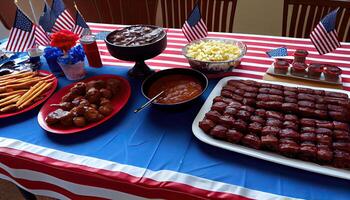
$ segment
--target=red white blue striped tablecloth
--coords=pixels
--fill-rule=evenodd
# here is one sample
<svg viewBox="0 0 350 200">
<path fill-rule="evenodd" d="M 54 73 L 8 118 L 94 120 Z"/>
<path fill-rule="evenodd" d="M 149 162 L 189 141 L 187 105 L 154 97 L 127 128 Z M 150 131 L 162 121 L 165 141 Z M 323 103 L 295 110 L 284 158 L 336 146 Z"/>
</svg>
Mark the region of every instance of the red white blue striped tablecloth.
<svg viewBox="0 0 350 200">
<path fill-rule="evenodd" d="M 266 51 L 283 46 L 286 46 L 288 50 L 288 55 L 293 55 L 293 52 L 297 49 L 306 49 L 309 53 L 307 58 L 307 62 L 317 62 L 333 64 L 342 68 L 343 74 L 342 76 L 344 89 L 350 90 L 350 43 L 341 43 L 342 47 L 331 53 L 324 55 L 319 55 L 317 51 L 309 39 L 293 38 L 274 36 L 269 36 L 246 34 L 210 32 L 207 37 L 216 38 L 226 38 L 240 40 L 246 43 L 248 49 L 247 54 L 243 57 L 241 65 L 233 70 L 230 74 L 235 76 L 246 77 L 257 79 L 262 79 L 266 71 L 271 64 L 273 60 L 266 55 Z M 189 65 L 186 59 L 182 54 L 182 49 L 188 42 L 180 29 L 168 29 L 167 32 L 168 45 L 166 49 L 163 53 L 156 57 L 145 62 L 154 69 L 162 69 L 178 67 L 179 68 L 187 68 Z M 98 43 L 99 49 L 102 59 L 104 65 L 121 66 L 133 66 L 134 63 L 116 59 L 109 54 L 104 41 L 100 40 Z M 111 31 L 125 27 L 120 25 L 103 24 L 95 23 L 89 23 L 92 33 L 96 34 L 102 31 Z"/>
</svg>

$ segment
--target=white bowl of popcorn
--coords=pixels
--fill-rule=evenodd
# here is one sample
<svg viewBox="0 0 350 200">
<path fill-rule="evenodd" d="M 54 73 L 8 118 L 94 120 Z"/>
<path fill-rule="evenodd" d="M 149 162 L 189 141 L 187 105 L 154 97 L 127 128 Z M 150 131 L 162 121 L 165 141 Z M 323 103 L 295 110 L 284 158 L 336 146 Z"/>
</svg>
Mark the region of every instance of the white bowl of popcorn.
<svg viewBox="0 0 350 200">
<path fill-rule="evenodd" d="M 193 41 L 185 46 L 182 50 L 183 55 L 187 58 L 191 67 L 207 74 L 212 74 L 226 72 L 231 71 L 233 67 L 237 67 L 240 63 L 242 57 L 246 54 L 247 50 L 246 46 L 243 42 L 236 40 L 229 39 L 207 38 L 202 39 Z"/>
</svg>

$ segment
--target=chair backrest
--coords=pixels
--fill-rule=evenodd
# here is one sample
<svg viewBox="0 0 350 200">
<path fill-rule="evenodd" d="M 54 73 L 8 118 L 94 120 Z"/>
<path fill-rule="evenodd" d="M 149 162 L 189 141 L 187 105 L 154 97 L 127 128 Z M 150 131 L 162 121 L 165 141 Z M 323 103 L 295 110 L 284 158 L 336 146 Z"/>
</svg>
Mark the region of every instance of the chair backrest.
<svg viewBox="0 0 350 200">
<path fill-rule="evenodd" d="M 284 0 L 283 20 L 282 35 L 285 36 L 293 37 L 308 38 L 311 32 L 315 26 L 319 23 L 321 19 L 325 16 L 331 11 L 339 7 L 340 8 L 338 12 L 336 30 L 337 28 L 338 36 L 340 41 L 350 41 L 350 35 L 349 31 L 350 21 L 350 0 Z"/>
<path fill-rule="evenodd" d="M 122 24 L 155 24 L 155 16 L 157 5 L 157 0 L 100 0 L 75 0 L 78 7 L 84 17 L 86 21 L 103 23 Z M 70 11 L 74 11 L 73 2 L 72 0 L 65 0 L 66 5 Z"/>
<path fill-rule="evenodd" d="M 79 9 L 86 21 L 103 23 L 126 24 L 155 24 L 156 17 L 155 13 L 157 8 L 157 0 L 97 0 L 75 0 L 76 3 Z M 13 0 L 0 0 L 0 21 L 4 24 L 5 28 L 9 29 L 12 27 L 15 15 L 16 7 Z M 74 0 L 64 0 L 65 5 L 74 17 Z M 50 6 L 53 0 L 46 0 Z M 44 1 L 41 2 L 44 4 Z M 41 14 L 40 12 L 38 16 Z"/>
<path fill-rule="evenodd" d="M 237 2 L 237 0 L 198 0 L 201 12 L 202 18 L 206 23 L 209 31 L 232 32 L 233 30 L 233 24 L 234 18 Z M 180 28 L 183 24 L 189 15 L 193 8 L 197 0 L 160 0 L 161 11 L 162 15 L 163 27 L 176 28 Z"/>
<path fill-rule="evenodd" d="M 11 29 L 12 26 L 14 21 L 16 9 L 16 5 L 15 5 L 13 0 L 1 0 L 0 3 L 0 20 L 6 29 Z"/>
</svg>

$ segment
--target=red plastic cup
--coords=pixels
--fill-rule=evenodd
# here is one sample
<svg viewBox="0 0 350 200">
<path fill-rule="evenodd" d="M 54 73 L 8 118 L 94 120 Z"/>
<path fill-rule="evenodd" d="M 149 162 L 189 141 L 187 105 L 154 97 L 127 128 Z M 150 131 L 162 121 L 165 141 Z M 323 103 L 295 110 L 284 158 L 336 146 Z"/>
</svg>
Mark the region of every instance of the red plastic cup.
<svg viewBox="0 0 350 200">
<path fill-rule="evenodd" d="M 92 35 L 85 35 L 80 39 L 80 43 L 81 43 L 85 52 L 86 56 L 88 60 L 89 66 L 92 67 L 98 68 L 103 66 L 101 60 L 100 53 L 99 55 L 98 47 L 96 41 L 96 37 Z"/>
</svg>

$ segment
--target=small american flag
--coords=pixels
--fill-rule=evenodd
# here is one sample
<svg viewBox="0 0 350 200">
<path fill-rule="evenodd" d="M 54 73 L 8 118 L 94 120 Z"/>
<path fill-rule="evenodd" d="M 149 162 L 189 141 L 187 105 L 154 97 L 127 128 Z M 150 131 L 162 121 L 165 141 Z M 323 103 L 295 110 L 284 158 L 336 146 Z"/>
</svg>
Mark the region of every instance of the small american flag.
<svg viewBox="0 0 350 200">
<path fill-rule="evenodd" d="M 34 37 L 35 30 L 35 26 L 31 21 L 21 10 L 17 9 L 14 24 L 10 32 L 9 38 L 7 43 L 6 50 L 14 52 L 23 52 L 32 47 L 35 45 L 35 35 Z"/>
<path fill-rule="evenodd" d="M 266 54 L 270 57 L 277 57 L 288 56 L 287 48 L 285 47 L 281 47 L 279 48 L 273 49 L 269 51 L 266 52 Z"/>
<path fill-rule="evenodd" d="M 84 19 L 78 10 L 76 12 L 76 18 L 75 23 L 76 21 L 74 28 L 73 27 L 72 32 L 79 35 L 80 37 L 84 32 L 85 31 L 89 30 L 89 26 L 86 23 Z"/>
<path fill-rule="evenodd" d="M 40 16 L 39 21 L 39 25 L 43 28 L 45 32 L 49 33 L 52 32 L 52 29 L 54 25 L 55 17 L 53 14 L 53 13 L 50 8 L 45 3 L 43 14 Z"/>
<path fill-rule="evenodd" d="M 75 24 L 75 22 L 73 18 L 69 13 L 67 9 L 65 9 L 65 6 L 62 0 L 53 0 L 52 7 L 51 9 L 54 17 L 54 24 L 52 28 L 52 32 L 57 32 L 61 30 L 72 30 Z"/>
<path fill-rule="evenodd" d="M 206 25 L 201 17 L 201 15 L 198 2 L 197 2 L 195 6 L 187 20 L 185 22 L 182 28 L 182 31 L 186 38 L 189 42 L 206 37 L 208 34 L 207 26 Z"/>
<path fill-rule="evenodd" d="M 342 45 L 339 43 L 337 32 L 335 28 L 338 9 L 336 9 L 323 18 L 314 29 L 310 34 L 310 38 L 315 47 L 319 53 L 320 55 L 325 54 L 331 52 Z"/>
</svg>

